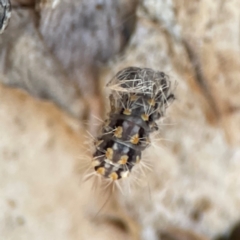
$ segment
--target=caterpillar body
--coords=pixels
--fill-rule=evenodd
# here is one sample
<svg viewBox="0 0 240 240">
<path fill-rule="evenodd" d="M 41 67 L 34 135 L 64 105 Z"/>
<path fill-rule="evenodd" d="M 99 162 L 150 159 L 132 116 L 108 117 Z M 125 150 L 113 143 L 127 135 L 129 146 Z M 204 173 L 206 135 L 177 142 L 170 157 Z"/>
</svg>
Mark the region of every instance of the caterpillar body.
<svg viewBox="0 0 240 240">
<path fill-rule="evenodd" d="M 95 143 L 95 150 L 93 157 L 92 165 L 97 174 L 102 175 L 103 177 L 114 181 L 119 179 L 128 177 L 134 166 L 141 161 L 142 151 L 148 147 L 150 143 L 150 134 L 158 129 L 157 121 L 163 117 L 169 101 L 175 99 L 171 89 L 171 83 L 168 77 L 165 73 L 153 70 L 149 68 L 129 67 L 120 71 L 116 75 L 107 85 L 111 89 L 110 100 L 110 112 Z"/>
</svg>

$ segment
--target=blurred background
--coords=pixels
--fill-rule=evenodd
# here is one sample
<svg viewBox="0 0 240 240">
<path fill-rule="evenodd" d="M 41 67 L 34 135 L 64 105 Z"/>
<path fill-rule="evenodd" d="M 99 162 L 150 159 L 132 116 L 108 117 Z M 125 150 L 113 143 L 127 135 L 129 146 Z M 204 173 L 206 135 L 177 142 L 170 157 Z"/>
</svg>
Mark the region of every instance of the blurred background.
<svg viewBox="0 0 240 240">
<path fill-rule="evenodd" d="M 38 240 L 133 239 L 166 240 L 240 240 L 238 222 L 240 218 L 240 38 L 240 1 L 188 0 L 12 0 L 12 15 L 8 26 L 0 37 L 0 238 L 5 240 Z M 166 116 L 160 125 L 160 131 L 154 138 L 153 145 L 144 152 L 144 159 L 151 164 L 151 170 L 137 176 L 139 184 L 132 184 L 131 191 L 125 191 L 124 182 L 122 192 L 117 189 L 113 192 L 100 188 L 90 180 L 83 183 L 82 178 L 90 160 L 93 139 L 109 109 L 108 91 L 105 86 L 115 73 L 127 66 L 149 67 L 167 73 L 177 85 L 175 90 L 176 100 L 167 110 Z"/>
</svg>

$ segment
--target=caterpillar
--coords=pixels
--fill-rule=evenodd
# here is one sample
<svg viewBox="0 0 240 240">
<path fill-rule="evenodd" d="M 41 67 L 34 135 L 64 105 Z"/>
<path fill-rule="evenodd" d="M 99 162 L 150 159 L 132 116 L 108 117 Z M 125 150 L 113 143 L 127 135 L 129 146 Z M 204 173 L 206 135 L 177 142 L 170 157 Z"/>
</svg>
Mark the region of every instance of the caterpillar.
<svg viewBox="0 0 240 240">
<path fill-rule="evenodd" d="M 150 145 L 150 134 L 158 130 L 157 121 L 163 117 L 170 100 L 174 100 L 175 98 L 171 88 L 171 82 L 168 76 L 163 72 L 155 71 L 150 68 L 128 67 L 117 73 L 113 79 L 107 85 L 111 91 L 109 98 L 110 102 L 110 111 L 95 142 L 95 151 L 93 154 L 92 166 L 97 174 L 105 178 L 113 181 L 128 177 L 134 166 L 141 161 L 142 152 Z"/>
<path fill-rule="evenodd" d="M 10 18 L 11 16 L 11 5 L 9 0 L 0 0 L 0 34 L 2 34 L 7 26 Z"/>
</svg>

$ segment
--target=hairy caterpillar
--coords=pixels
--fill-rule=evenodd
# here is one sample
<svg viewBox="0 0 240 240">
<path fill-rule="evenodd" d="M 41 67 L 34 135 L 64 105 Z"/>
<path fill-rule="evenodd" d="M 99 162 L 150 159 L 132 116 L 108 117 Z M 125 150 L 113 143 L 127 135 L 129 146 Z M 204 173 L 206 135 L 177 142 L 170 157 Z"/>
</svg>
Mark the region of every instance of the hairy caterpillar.
<svg viewBox="0 0 240 240">
<path fill-rule="evenodd" d="M 11 5 L 9 0 L 0 0 L 0 33 L 1 35 L 7 26 L 9 21 L 9 20 L 11 16 Z"/>
<path fill-rule="evenodd" d="M 174 95 L 171 90 L 171 83 L 168 77 L 165 73 L 153 70 L 149 68 L 129 67 L 120 71 L 116 75 L 107 85 L 112 92 L 109 97 L 110 101 L 110 112 L 95 143 L 95 150 L 93 157 L 92 166 L 98 175 L 102 175 L 103 177 L 114 181 L 119 179 L 128 177 L 132 169 L 141 159 L 142 152 L 150 143 L 149 135 L 153 132 L 158 130 L 157 122 L 164 114 L 168 105 L 168 100 L 174 100 Z"/>
</svg>

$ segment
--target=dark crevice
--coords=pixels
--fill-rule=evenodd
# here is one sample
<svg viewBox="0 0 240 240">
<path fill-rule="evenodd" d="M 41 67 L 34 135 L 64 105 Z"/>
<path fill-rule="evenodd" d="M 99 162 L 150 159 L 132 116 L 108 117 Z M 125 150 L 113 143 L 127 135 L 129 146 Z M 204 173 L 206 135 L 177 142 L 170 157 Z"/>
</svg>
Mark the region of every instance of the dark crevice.
<svg viewBox="0 0 240 240">
<path fill-rule="evenodd" d="M 12 9 L 35 9 L 35 3 L 28 4 L 20 3 L 18 4 L 12 4 Z"/>
<path fill-rule="evenodd" d="M 238 222 L 238 224 L 237 222 L 235 226 L 233 226 L 233 227 L 230 231 L 214 239 L 215 240 L 240 240 L 240 222 Z"/>
<path fill-rule="evenodd" d="M 206 79 L 202 70 L 201 63 L 197 54 L 194 50 L 190 43 L 186 40 L 182 40 L 182 43 L 185 49 L 188 56 L 189 60 L 192 65 L 192 68 L 194 72 L 195 78 L 197 84 L 200 88 L 203 94 L 208 100 L 209 105 L 211 108 L 213 112 L 216 119 L 218 119 L 220 116 L 220 112 L 218 107 L 211 92 Z"/>
</svg>

